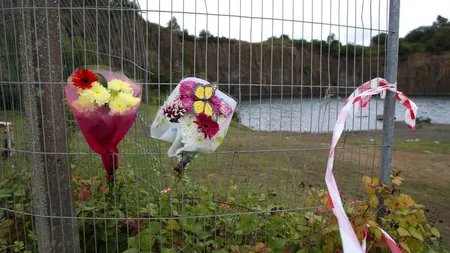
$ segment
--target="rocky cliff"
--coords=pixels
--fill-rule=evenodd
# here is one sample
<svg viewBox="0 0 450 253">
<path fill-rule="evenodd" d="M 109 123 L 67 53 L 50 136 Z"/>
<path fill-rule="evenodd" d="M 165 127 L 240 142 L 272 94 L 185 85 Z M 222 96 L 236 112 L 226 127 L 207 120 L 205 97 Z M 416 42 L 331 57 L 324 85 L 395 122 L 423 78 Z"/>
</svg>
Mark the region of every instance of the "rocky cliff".
<svg viewBox="0 0 450 253">
<path fill-rule="evenodd" d="M 121 11 L 117 10 L 72 8 L 72 10 L 63 9 L 61 14 L 61 30 L 64 71 L 68 75 L 76 66 L 84 64 L 98 64 L 109 65 L 122 70 L 129 76 L 155 88 L 158 83 L 177 83 L 185 75 L 196 75 L 220 83 L 223 90 L 230 92 L 233 96 L 243 98 L 262 95 L 309 96 L 323 94 L 328 91 L 332 94 L 343 96 L 350 93 L 354 87 L 377 76 L 384 77 L 384 54 L 377 52 L 377 48 L 366 48 L 361 56 L 355 57 L 352 52 L 346 53 L 345 47 L 336 55 L 328 54 L 327 44 L 322 50 L 309 44 L 292 46 L 290 41 L 281 44 L 281 41 L 257 43 L 252 43 L 216 38 L 207 40 L 191 36 L 184 37 L 171 32 L 167 28 L 147 22 L 134 10 Z M 409 95 L 428 94 L 450 94 L 450 50 L 439 54 L 422 52 L 402 56 L 399 61 L 398 88 Z M 338 87 L 329 90 L 328 87 Z"/>
</svg>

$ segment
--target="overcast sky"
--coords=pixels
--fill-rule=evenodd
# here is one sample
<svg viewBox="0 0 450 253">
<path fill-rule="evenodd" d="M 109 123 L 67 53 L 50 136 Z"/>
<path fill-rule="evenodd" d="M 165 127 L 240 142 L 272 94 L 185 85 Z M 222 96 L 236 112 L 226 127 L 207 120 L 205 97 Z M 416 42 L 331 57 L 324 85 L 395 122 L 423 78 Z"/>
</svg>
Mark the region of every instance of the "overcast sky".
<svg viewBox="0 0 450 253">
<path fill-rule="evenodd" d="M 325 40 L 330 33 L 334 33 L 342 43 L 368 44 L 371 37 L 387 29 L 388 0 L 138 0 L 143 11 L 142 16 L 153 22 L 166 26 L 172 15 L 176 17 L 182 29 L 187 29 L 190 34 L 198 34 L 202 29 L 206 29 L 215 35 L 255 42 L 265 40 L 269 37 L 285 34 L 292 38 L 309 40 L 312 38 Z M 400 23 L 400 37 L 404 36 L 412 29 L 425 25 L 431 25 L 438 15 L 450 18 L 450 0 L 402 0 L 401 4 Z"/>
</svg>

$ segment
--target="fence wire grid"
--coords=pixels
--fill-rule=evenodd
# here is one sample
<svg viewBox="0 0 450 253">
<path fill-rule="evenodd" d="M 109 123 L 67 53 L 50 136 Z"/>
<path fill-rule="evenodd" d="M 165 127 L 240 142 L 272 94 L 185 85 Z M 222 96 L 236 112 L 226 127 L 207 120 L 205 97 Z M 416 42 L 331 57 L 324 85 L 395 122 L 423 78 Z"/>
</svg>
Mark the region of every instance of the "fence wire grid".
<svg viewBox="0 0 450 253">
<path fill-rule="evenodd" d="M 307 217 L 321 208 L 326 211 L 324 175 L 334 123 L 347 96 L 362 83 L 376 77 L 383 77 L 387 70 L 387 32 L 398 33 L 398 27 L 389 29 L 389 6 L 396 0 L 321 0 L 250 0 L 174 0 L 170 1 L 142 0 L 2 0 L 0 4 L 0 43 L 1 125 L 6 136 L 2 151 L 0 191 L 0 252 L 240 252 L 291 247 L 300 252 L 315 252 L 323 246 L 322 229 L 333 218 L 329 210 L 314 224 Z M 64 88 L 71 73 L 77 68 L 85 65 L 102 65 L 122 72 L 143 87 L 143 100 L 135 123 L 119 146 L 120 163 L 115 184 L 106 184 L 100 156 L 90 150 L 65 100 Z M 150 127 L 160 106 L 182 78 L 192 76 L 218 82 L 220 90 L 239 101 L 228 134 L 216 153 L 197 157 L 181 177 L 172 170 L 178 161 L 167 156 L 169 143 L 150 138 Z M 335 173 L 341 191 L 350 199 L 366 201 L 361 194 L 361 177 L 379 177 L 383 124 L 376 118 L 383 115 L 383 101 L 373 97 L 368 107 L 346 122 L 346 131 L 336 152 Z"/>
</svg>

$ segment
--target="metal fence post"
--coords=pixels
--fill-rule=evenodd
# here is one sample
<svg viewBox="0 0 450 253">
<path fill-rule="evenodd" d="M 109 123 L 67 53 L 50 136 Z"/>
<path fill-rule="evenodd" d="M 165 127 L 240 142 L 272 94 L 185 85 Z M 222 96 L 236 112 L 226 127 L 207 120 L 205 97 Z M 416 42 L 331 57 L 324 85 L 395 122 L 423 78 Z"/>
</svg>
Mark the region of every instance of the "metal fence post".
<svg viewBox="0 0 450 253">
<path fill-rule="evenodd" d="M 17 1 L 17 8 L 21 11 L 20 19 L 22 20 L 19 38 L 21 51 L 20 56 L 21 79 L 24 83 L 24 92 L 23 92 L 27 142 L 26 148 L 29 152 L 28 160 L 31 165 L 31 194 L 36 226 L 36 231 L 39 252 L 45 253 L 58 252 L 80 252 L 79 234 L 76 217 L 72 185 L 72 176 L 70 164 L 67 158 L 68 143 L 64 141 L 66 133 L 64 122 L 64 95 L 61 83 L 61 66 L 58 1 L 36 0 Z"/>
<path fill-rule="evenodd" d="M 391 184 L 390 175 L 392 168 L 392 149 L 394 134 L 394 129 L 395 123 L 394 119 L 395 113 L 395 93 L 388 91 L 386 95 L 384 103 L 383 124 L 383 135 L 382 144 L 380 177 L 381 181 L 388 186 Z M 397 79 L 398 63 L 399 32 L 400 1 L 401 0 L 391 0 L 389 6 L 389 22 L 387 47 L 386 76 L 386 80 L 390 83 L 396 83 Z"/>
</svg>

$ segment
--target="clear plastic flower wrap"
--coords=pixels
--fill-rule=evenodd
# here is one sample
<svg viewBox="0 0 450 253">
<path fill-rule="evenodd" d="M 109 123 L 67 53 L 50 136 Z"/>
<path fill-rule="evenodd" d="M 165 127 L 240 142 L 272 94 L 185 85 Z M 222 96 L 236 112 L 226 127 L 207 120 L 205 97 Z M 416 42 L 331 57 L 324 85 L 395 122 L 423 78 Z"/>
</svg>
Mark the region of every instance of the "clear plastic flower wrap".
<svg viewBox="0 0 450 253">
<path fill-rule="evenodd" d="M 103 165 L 106 172 L 106 179 L 110 182 L 114 177 L 114 172 L 119 167 L 118 152 L 119 154 L 118 145 L 136 120 L 136 114 L 141 102 L 141 87 L 130 80 L 122 73 L 108 70 L 104 67 L 99 66 L 77 69 L 71 74 L 65 87 L 66 99 L 75 117 L 76 121 L 88 144 L 92 150 L 101 155 Z"/>
<path fill-rule="evenodd" d="M 174 169 L 179 172 L 186 168 L 191 161 L 200 154 L 206 154 L 214 152 L 222 142 L 226 135 L 237 103 L 235 100 L 218 89 L 218 85 L 195 77 L 186 77 L 179 83 L 159 110 L 151 127 L 151 136 L 161 140 L 171 142 L 172 144 L 168 151 L 168 156 L 178 158 L 179 163 Z"/>
</svg>

